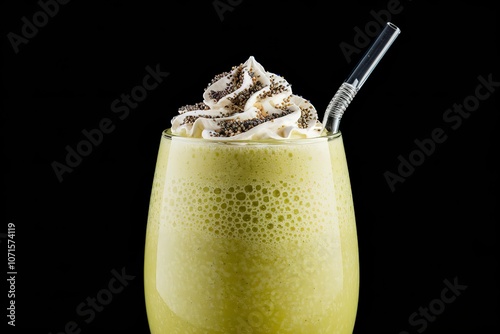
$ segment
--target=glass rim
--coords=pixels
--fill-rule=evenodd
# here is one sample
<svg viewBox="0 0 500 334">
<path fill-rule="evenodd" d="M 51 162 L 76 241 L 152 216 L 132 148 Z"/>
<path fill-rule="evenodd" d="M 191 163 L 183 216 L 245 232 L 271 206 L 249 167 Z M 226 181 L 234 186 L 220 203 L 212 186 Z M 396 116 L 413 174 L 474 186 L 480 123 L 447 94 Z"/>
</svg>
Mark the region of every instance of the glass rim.
<svg viewBox="0 0 500 334">
<path fill-rule="evenodd" d="M 307 138 L 276 139 L 262 139 L 258 140 L 248 139 L 242 140 L 220 139 L 216 138 L 212 139 L 198 138 L 187 137 L 173 134 L 170 127 L 162 131 L 162 137 L 170 140 L 174 139 L 176 140 L 180 140 L 192 143 L 214 144 L 233 145 L 280 145 L 301 144 L 305 144 L 318 142 L 329 141 L 341 137 L 342 135 L 341 130 L 336 133 L 329 133 L 325 135 L 317 137 Z"/>
</svg>

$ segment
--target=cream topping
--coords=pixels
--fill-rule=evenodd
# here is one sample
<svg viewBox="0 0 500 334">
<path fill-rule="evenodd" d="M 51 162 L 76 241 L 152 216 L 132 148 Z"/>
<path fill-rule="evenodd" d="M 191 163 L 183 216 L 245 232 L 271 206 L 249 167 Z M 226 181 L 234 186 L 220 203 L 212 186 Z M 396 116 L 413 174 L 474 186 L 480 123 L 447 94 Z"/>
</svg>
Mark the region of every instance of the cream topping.
<svg viewBox="0 0 500 334">
<path fill-rule="evenodd" d="M 292 93 L 291 85 L 282 77 L 267 71 L 251 56 L 246 62 L 234 67 L 230 71 L 216 75 L 203 93 L 203 102 L 181 107 L 178 115 L 173 118 L 171 130 L 173 134 L 188 137 L 211 139 L 250 140 L 273 139 L 308 138 L 320 136 L 321 127 L 316 110 L 308 100 Z"/>
</svg>

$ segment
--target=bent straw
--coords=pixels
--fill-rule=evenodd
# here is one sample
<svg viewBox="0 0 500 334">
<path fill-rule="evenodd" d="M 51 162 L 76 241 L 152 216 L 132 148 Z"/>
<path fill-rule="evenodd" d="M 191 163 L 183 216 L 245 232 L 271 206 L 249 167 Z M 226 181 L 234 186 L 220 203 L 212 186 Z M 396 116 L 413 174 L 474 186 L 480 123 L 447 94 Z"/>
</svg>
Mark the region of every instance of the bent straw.
<svg viewBox="0 0 500 334">
<path fill-rule="evenodd" d="M 340 121 L 346 109 L 363 84 L 385 54 L 400 32 L 399 28 L 388 21 L 385 27 L 355 67 L 348 78 L 344 81 L 330 102 L 325 112 L 322 124 L 323 128 L 332 133 L 337 133 L 339 130 Z"/>
</svg>

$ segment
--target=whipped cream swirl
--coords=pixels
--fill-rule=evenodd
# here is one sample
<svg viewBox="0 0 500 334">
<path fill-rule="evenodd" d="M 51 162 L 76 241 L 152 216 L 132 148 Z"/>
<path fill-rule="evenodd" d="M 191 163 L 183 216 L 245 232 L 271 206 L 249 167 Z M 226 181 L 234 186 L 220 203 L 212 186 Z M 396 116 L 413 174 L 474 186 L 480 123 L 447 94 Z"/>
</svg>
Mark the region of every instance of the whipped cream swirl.
<svg viewBox="0 0 500 334">
<path fill-rule="evenodd" d="M 232 68 L 230 72 L 225 72 L 216 76 L 204 91 L 203 102 L 184 106 L 179 109 L 179 114 L 172 119 L 171 130 L 173 134 L 181 136 L 210 139 L 253 140 L 272 139 L 309 138 L 319 136 L 322 128 L 315 108 L 308 100 L 293 94 L 290 84 L 281 76 L 268 72 L 251 56 L 246 62 Z"/>
</svg>

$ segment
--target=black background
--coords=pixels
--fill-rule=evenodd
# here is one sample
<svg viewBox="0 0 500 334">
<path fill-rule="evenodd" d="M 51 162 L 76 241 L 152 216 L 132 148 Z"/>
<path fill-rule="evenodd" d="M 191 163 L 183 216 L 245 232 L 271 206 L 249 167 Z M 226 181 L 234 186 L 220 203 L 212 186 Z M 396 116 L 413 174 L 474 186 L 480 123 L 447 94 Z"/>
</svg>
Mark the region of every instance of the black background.
<svg viewBox="0 0 500 334">
<path fill-rule="evenodd" d="M 2 178 L 3 201 L 1 234 L 6 233 L 8 222 L 16 225 L 16 330 L 34 333 L 61 333 L 68 322 L 75 321 L 83 333 L 149 333 L 145 311 L 142 273 L 148 204 L 161 130 L 170 126 L 170 120 L 180 106 L 201 101 L 203 90 L 213 76 L 245 61 L 252 54 L 268 71 L 283 75 L 292 85 L 293 93 L 309 98 L 321 114 L 362 53 L 353 53 L 349 63 L 339 45 L 344 42 L 356 47 L 355 27 L 363 31 L 366 24 L 378 25 L 371 11 L 387 10 L 390 1 L 343 1 L 332 5 L 320 0 L 282 1 L 220 0 L 232 9 L 216 11 L 214 1 L 134 2 L 117 1 L 95 2 L 72 1 L 59 7 L 59 11 L 15 52 L 7 34 L 21 34 L 24 15 L 30 22 L 41 7 L 36 1 L 10 1 L 2 4 L 2 165 L 7 168 Z M 498 328 L 498 257 L 494 252 L 498 239 L 498 170 L 496 136 L 498 129 L 498 93 L 491 94 L 460 124 L 442 119 L 450 107 L 474 100 L 480 76 L 499 82 L 499 12 L 488 1 L 450 1 L 440 2 L 400 0 L 399 12 L 389 19 L 403 31 L 349 107 L 341 124 L 351 177 L 359 238 L 361 285 L 355 333 L 485 333 Z M 101 119 L 110 118 L 115 127 L 60 183 L 51 165 L 55 161 L 64 163 L 67 145 L 74 148 L 84 137 L 81 130 L 97 128 Z M 111 103 L 142 83 L 148 65 L 170 73 L 124 120 L 111 110 Z M 121 271 L 135 277 L 88 325 L 76 311 L 78 305 L 107 287 L 114 270 Z M 383 173 L 398 173 L 399 155 L 407 159 L 418 150 L 414 140 L 428 140 L 436 127 L 445 131 L 446 142 L 435 144 L 434 152 L 391 190 Z M 426 326 L 410 324 L 409 317 L 421 307 L 437 306 L 447 279 L 468 287 Z M 2 322 L 6 323 L 7 287 L 2 285 Z M 0 239 L 2 252 L 6 254 L 6 234 Z M 3 272 L 6 277 L 6 255 L 1 255 Z"/>
</svg>

